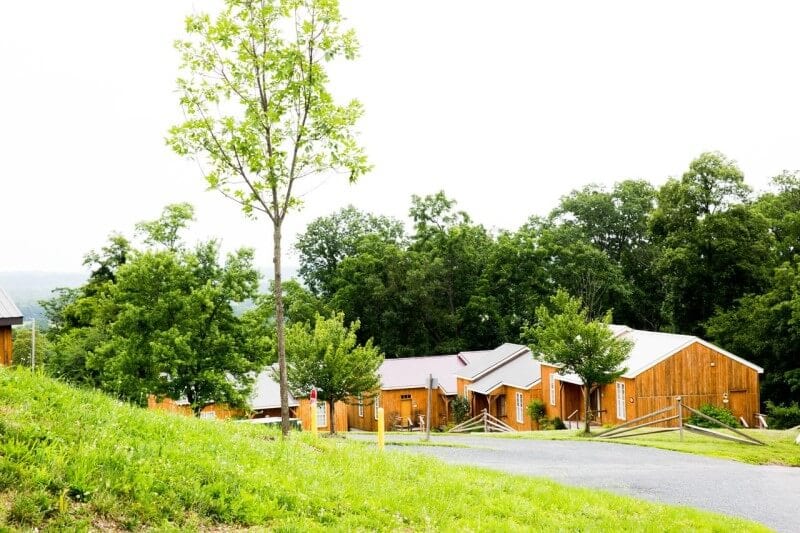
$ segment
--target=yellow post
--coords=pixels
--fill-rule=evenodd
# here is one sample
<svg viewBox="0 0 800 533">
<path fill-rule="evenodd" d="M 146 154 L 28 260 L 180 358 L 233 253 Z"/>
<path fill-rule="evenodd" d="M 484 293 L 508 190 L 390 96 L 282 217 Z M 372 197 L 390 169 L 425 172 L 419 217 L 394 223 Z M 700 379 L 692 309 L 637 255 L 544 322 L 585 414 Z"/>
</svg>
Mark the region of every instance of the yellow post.
<svg viewBox="0 0 800 533">
<path fill-rule="evenodd" d="M 316 407 L 316 403 L 311 402 L 310 405 L 311 416 L 310 417 L 310 426 L 312 437 L 317 438 L 317 424 Z"/>
<path fill-rule="evenodd" d="M 377 437 L 379 450 L 384 450 L 384 411 L 383 407 L 378 407 L 378 432 Z"/>
</svg>

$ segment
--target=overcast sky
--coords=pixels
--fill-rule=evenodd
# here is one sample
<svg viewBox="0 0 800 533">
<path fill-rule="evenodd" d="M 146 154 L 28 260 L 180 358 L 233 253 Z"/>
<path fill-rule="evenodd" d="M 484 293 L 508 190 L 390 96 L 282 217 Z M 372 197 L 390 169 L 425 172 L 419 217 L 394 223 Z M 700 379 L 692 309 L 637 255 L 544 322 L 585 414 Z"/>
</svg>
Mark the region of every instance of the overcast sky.
<svg viewBox="0 0 800 533">
<path fill-rule="evenodd" d="M 564 193 L 590 182 L 609 184 L 625 178 L 645 178 L 657 184 L 682 172 L 702 151 L 719 150 L 739 162 L 748 182 L 758 189 L 783 169 L 800 169 L 800 34 L 797 2 L 566 2 L 430 0 L 344 0 L 341 8 L 361 39 L 361 58 L 332 72 L 334 92 L 343 98 L 358 97 L 367 109 L 359 130 L 375 170 L 352 187 L 337 176 L 324 180 L 305 197 L 305 209 L 286 220 L 290 238 L 313 219 L 351 203 L 361 209 L 405 218 L 412 194 L 428 194 L 442 189 L 477 221 L 491 228 L 515 229 L 532 214 L 546 214 Z M 254 246 L 262 268 L 271 263 L 269 225 L 244 219 L 236 205 L 206 189 L 198 166 L 173 154 L 163 143 L 168 127 L 181 119 L 175 89 L 178 61 L 171 44 L 183 34 L 183 17 L 193 11 L 215 10 L 216 0 L 69 1 L 0 2 L 0 270 L 80 271 L 83 254 L 102 245 L 113 230 L 130 233 L 135 222 L 156 218 L 164 204 L 191 201 L 199 210 L 190 241 L 219 236 L 225 247 Z"/>
</svg>

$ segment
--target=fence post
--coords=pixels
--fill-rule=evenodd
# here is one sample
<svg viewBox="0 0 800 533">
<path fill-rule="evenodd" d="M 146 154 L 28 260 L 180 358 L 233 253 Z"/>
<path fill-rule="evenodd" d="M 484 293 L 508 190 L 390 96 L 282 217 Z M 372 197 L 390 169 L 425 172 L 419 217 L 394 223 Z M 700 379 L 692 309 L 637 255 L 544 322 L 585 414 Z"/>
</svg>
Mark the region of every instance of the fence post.
<svg viewBox="0 0 800 533">
<path fill-rule="evenodd" d="M 377 435 L 378 449 L 382 451 L 384 448 L 384 440 L 385 438 L 384 433 L 385 429 L 384 424 L 384 408 L 379 406 L 378 411 L 378 433 Z"/>
<path fill-rule="evenodd" d="M 482 412 L 483 412 L 484 429 L 484 433 L 488 432 L 488 423 L 486 415 L 487 413 L 487 409 L 484 408 Z"/>
<path fill-rule="evenodd" d="M 683 442 L 683 415 L 682 396 L 676 397 L 678 413 L 678 419 L 679 429 L 680 441 Z"/>
</svg>

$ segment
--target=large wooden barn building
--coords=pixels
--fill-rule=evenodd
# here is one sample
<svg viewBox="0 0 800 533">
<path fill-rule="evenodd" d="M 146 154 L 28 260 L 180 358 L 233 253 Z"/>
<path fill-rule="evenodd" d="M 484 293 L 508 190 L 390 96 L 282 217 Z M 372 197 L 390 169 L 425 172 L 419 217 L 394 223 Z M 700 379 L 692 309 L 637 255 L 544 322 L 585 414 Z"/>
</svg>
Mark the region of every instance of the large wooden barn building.
<svg viewBox="0 0 800 533">
<path fill-rule="evenodd" d="M 12 338 L 12 326 L 22 324 L 23 320 L 23 316 L 19 309 L 4 290 L 0 287 L 0 365 L 5 366 L 10 366 L 12 362 L 13 349 Z"/>
<path fill-rule="evenodd" d="M 676 397 L 680 396 L 684 404 L 694 408 L 709 404 L 730 409 L 737 418 L 752 426 L 757 425 L 756 414 L 760 411 L 759 376 L 763 369 L 713 344 L 693 336 L 636 330 L 623 326 L 613 325 L 612 329 L 617 337 L 631 340 L 633 347 L 625 364 L 626 372 L 612 384 L 597 387 L 591 391 L 591 415 L 596 423 L 615 425 L 649 414 L 659 409 L 675 404 Z M 541 372 L 547 415 L 571 421 L 584 419 L 584 407 L 581 379 L 573 374 L 560 375 L 556 366 L 542 363 Z"/>
<path fill-rule="evenodd" d="M 359 399 L 352 399 L 348 408 L 348 423 L 351 428 L 376 432 L 378 425 L 377 407 L 383 407 L 385 415 L 384 422 L 386 430 L 401 428 L 411 429 L 424 427 L 428 401 L 427 380 L 432 375 L 438 383 L 432 392 L 431 419 L 432 428 L 445 425 L 450 417 L 449 403 L 456 394 L 456 370 L 467 365 L 467 354 L 443 355 L 385 359 L 378 371 L 381 378 L 381 387 L 379 392 L 367 398 Z"/>
</svg>

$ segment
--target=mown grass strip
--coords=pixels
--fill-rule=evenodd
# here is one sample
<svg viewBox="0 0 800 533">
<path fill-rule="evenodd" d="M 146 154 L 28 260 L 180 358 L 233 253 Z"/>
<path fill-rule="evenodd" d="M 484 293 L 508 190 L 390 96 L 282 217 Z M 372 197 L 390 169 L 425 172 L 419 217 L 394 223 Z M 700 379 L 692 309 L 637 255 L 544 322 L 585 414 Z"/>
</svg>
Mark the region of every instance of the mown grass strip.
<svg viewBox="0 0 800 533">
<path fill-rule="evenodd" d="M 200 530 L 220 527 L 254 527 L 288 531 L 386 531 L 409 530 L 468 531 L 582 530 L 601 531 L 763 531 L 767 529 L 747 521 L 690 509 L 659 505 L 586 489 L 567 488 L 552 482 L 470 468 L 454 468 L 429 458 L 386 453 L 341 439 L 312 439 L 307 435 L 295 435 L 285 441 L 263 427 L 192 419 L 128 407 L 97 393 L 77 390 L 23 370 L 0 369 L 0 524 L 17 529 L 163 529 Z"/>
<path fill-rule="evenodd" d="M 636 445 L 739 461 L 750 464 L 800 467 L 800 447 L 794 441 L 798 431 L 764 430 L 748 429 L 747 432 L 766 444 L 766 446 L 756 446 L 722 440 L 711 437 L 685 432 L 682 443 L 678 432 L 661 433 L 650 435 L 632 436 L 614 439 L 596 438 L 583 436 L 582 431 L 565 430 L 535 431 L 492 435 L 499 438 L 543 440 L 591 440 L 629 445 Z M 728 431 L 720 428 L 723 433 Z"/>
</svg>

